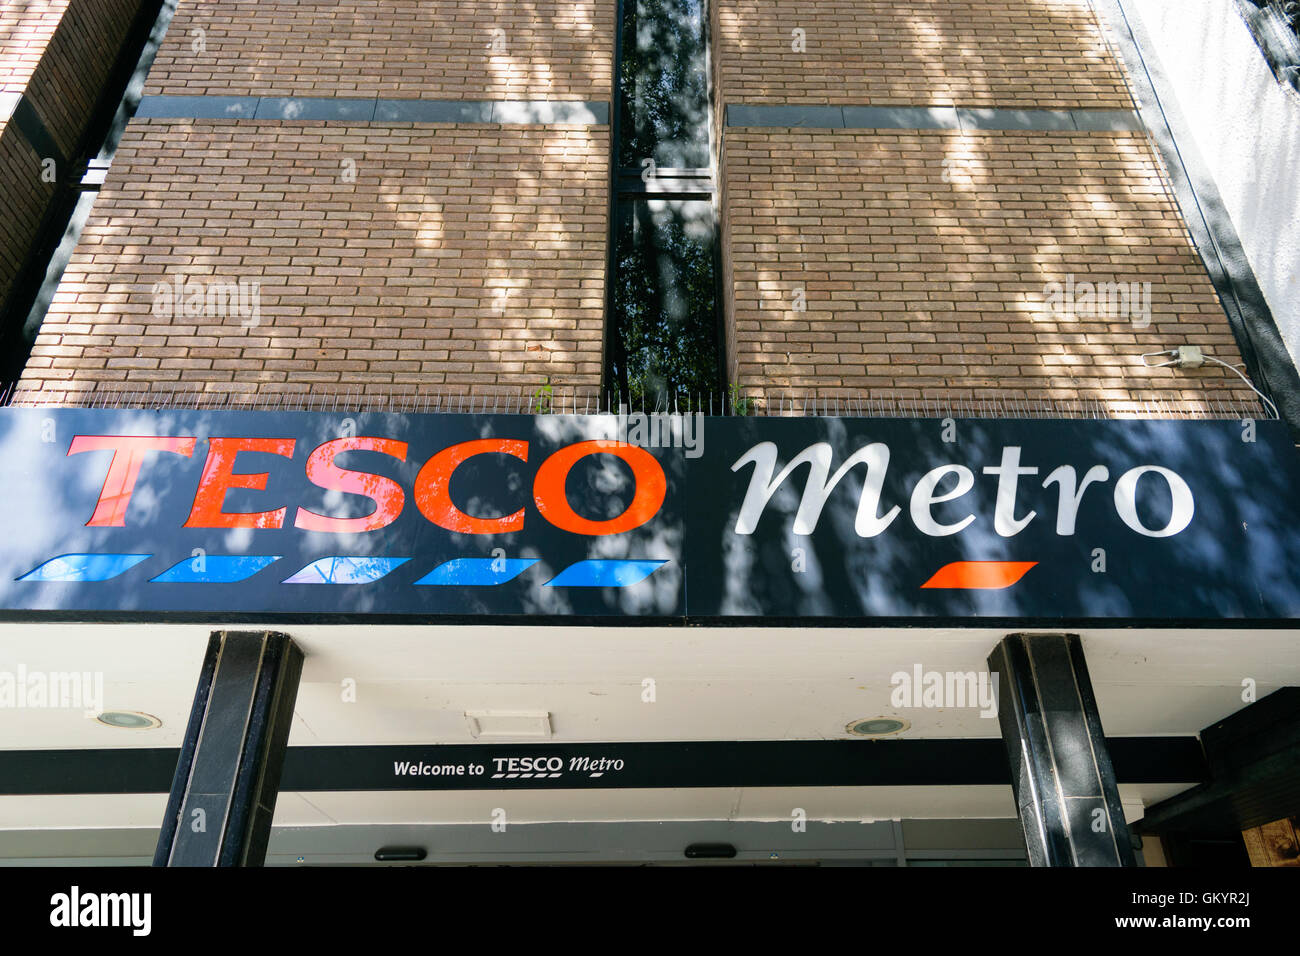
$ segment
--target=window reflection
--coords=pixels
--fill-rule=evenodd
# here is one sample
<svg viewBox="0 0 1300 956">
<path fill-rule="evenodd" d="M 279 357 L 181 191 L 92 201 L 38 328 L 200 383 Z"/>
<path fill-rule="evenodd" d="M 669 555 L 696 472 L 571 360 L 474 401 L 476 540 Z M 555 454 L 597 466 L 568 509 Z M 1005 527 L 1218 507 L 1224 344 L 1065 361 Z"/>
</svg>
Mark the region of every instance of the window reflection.
<svg viewBox="0 0 1300 956">
<path fill-rule="evenodd" d="M 704 0 L 625 0 L 619 80 L 620 134 L 618 165 L 640 169 L 644 159 L 652 159 L 658 168 L 702 168 L 710 165 L 709 132 L 709 111 Z"/>
<path fill-rule="evenodd" d="M 606 384 L 634 407 L 683 409 L 693 398 L 707 406 L 709 395 L 721 395 L 723 383 L 713 192 L 706 0 L 622 0 L 618 80 L 618 126 L 615 149 L 616 193 L 612 220 L 609 329 L 606 346 Z"/>
<path fill-rule="evenodd" d="M 715 237 L 711 203 L 707 200 L 640 199 L 619 203 L 615 239 L 615 279 L 611 346 L 613 371 L 619 392 L 630 398 L 631 407 L 659 407 L 688 396 L 720 392 L 720 353 L 716 315 Z"/>
</svg>

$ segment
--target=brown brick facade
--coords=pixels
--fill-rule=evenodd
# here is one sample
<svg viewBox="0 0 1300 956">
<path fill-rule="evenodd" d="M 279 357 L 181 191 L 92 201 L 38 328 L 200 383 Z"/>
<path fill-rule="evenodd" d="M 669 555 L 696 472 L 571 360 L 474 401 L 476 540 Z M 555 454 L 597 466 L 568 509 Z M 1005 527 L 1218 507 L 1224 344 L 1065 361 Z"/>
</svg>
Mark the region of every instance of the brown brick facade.
<svg viewBox="0 0 1300 956">
<path fill-rule="evenodd" d="M 1253 401 L 1255 396 L 1229 371 L 1211 366 L 1194 372 L 1143 368 L 1141 354 L 1189 342 L 1232 364 L 1241 362 L 1228 321 L 1171 197 L 1163 168 L 1145 134 L 727 127 L 722 148 L 725 321 L 731 379 L 765 411 L 814 394 L 946 403 L 1014 400 L 1086 405 L 1114 414 L 1144 414 L 1159 400 L 1212 411 L 1216 402 Z M 955 106 L 970 109 L 1133 109 L 1125 79 L 1088 4 L 1065 0 L 799 4 L 788 0 L 720 0 L 713 19 L 718 42 L 716 77 L 723 105 Z"/>
<path fill-rule="evenodd" d="M 602 387 L 609 127 L 134 120 L 21 381 L 24 400 L 82 403 L 104 386 L 167 392 L 182 386 L 247 400 L 353 389 L 532 394 L 545 386 L 590 394 Z M 782 396 L 828 394 L 961 401 L 1011 397 L 1096 402 L 1112 413 L 1144 414 L 1157 398 L 1206 405 L 1254 398 L 1225 368 L 1175 372 L 1142 368 L 1141 354 L 1189 342 L 1234 365 L 1240 361 L 1225 315 L 1173 203 L 1156 154 L 1144 134 L 728 127 L 722 130 L 723 306 L 729 380 L 770 413 Z M 611 3 L 541 5 L 183 0 L 147 84 L 149 94 L 486 99 L 609 99 L 615 6 Z M 1063 0 L 821 4 L 719 0 L 712 13 L 720 119 L 727 104 L 822 104 L 1125 109 L 1133 104 L 1087 4 Z M 180 275 L 212 283 L 257 283 L 260 318 L 158 315 L 151 289 Z M 1140 298 L 1119 316 L 1082 290 L 1137 282 Z M 806 51 L 791 50 L 795 30 L 805 30 Z M 1053 305 L 1053 282 L 1074 298 Z M 498 27 L 505 49 L 490 49 Z"/>
<path fill-rule="evenodd" d="M 595 390 L 600 379 L 607 189 L 608 128 L 294 123 L 137 120 L 131 125 L 21 381 L 23 400 L 79 404 L 105 383 L 169 392 L 179 386 L 202 387 L 213 401 L 229 394 L 245 399 L 378 387 L 389 393 L 428 388 L 472 394 L 531 394 L 548 381 L 558 391 Z M 257 283 L 257 314 L 206 299 L 196 315 L 181 315 L 170 292 L 178 278 L 225 286 Z"/>
<path fill-rule="evenodd" d="M 614 5 L 606 0 L 539 0 L 532 2 L 430 0 L 183 0 L 153 67 L 146 90 L 150 95 L 377 96 L 398 98 L 608 100 L 612 81 Z"/>
<path fill-rule="evenodd" d="M 0 6 L 0 92 L 24 92 L 71 0 L 28 0 L 22 3 L 6 2 Z"/>
<path fill-rule="evenodd" d="M 0 122 L 0 193 L 4 198 L 4 212 L 0 219 L 0 304 L 6 300 L 32 249 L 55 192 L 53 177 L 65 183 L 79 174 L 79 166 L 99 147 L 87 141 L 87 129 L 99 118 L 95 115 L 112 71 L 142 4 L 141 0 L 30 0 L 0 5 L 0 92 L 22 95 L 53 144 L 52 150 L 29 138 L 16 121 Z"/>
<path fill-rule="evenodd" d="M 1223 310 L 1173 207 L 1145 136 L 1137 134 L 761 129 L 733 128 L 726 131 L 738 381 L 746 394 L 763 399 L 811 390 L 959 401 L 1008 397 L 1099 402 L 1114 412 L 1141 412 L 1143 401 L 1250 399 L 1246 386 L 1221 367 L 1196 372 L 1143 369 L 1140 355 L 1190 341 L 1228 362 L 1240 362 Z M 1130 300 L 1087 298 L 1083 283 L 1151 283 L 1149 324 L 1144 287 Z"/>
<path fill-rule="evenodd" d="M 23 267 L 30 249 L 55 190 L 53 183 L 41 180 L 41 157 L 14 123 L 0 125 L 0 183 L 4 184 L 4 213 L 0 218 L 0 302 L 4 301 L 15 278 Z"/>
<path fill-rule="evenodd" d="M 66 156 L 76 152 L 88 124 L 97 118 L 94 114 L 116 61 L 126 42 L 135 18 L 143 5 L 142 0 L 74 0 L 69 4 L 45 55 L 32 74 L 27 93 L 45 126 Z"/>
<path fill-rule="evenodd" d="M 1131 106 L 1121 70 L 1108 51 L 1088 4 L 1074 0 L 922 0 L 903 4 L 886 0 L 833 0 L 813 4 L 792 0 L 718 0 L 717 25 L 721 83 L 729 102 L 785 104 L 956 105 L 968 107 L 1065 108 L 1080 106 L 1127 108 Z"/>
</svg>

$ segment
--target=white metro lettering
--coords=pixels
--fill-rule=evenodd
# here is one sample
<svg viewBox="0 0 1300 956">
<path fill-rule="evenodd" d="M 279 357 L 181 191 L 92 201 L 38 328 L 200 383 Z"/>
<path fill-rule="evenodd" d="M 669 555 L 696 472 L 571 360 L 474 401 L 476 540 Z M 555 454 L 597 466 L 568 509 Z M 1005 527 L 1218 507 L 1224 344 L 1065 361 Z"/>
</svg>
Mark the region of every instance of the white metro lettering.
<svg viewBox="0 0 1300 956">
<path fill-rule="evenodd" d="M 778 472 L 777 446 L 770 441 L 753 445 L 732 466 L 732 472 L 753 464 L 750 481 L 737 516 L 735 534 L 753 535 L 765 510 L 798 468 L 808 466 L 791 531 L 798 536 L 814 533 L 828 499 L 838 484 L 859 465 L 866 465 L 854 526 L 858 537 L 875 537 L 890 527 L 902 509 L 896 504 L 883 513 L 881 499 L 890 459 L 889 446 L 876 442 L 859 448 L 831 474 L 833 452 L 829 442 L 816 443 L 801 450 Z M 1117 515 L 1129 529 L 1148 537 L 1170 537 L 1183 531 L 1191 523 L 1195 510 L 1193 493 L 1184 479 L 1172 470 L 1155 464 L 1141 464 L 1126 471 L 1116 480 L 1112 498 Z M 934 505 L 958 500 L 974 489 L 976 480 L 972 469 L 959 463 L 943 463 L 925 472 L 913 485 L 908 499 L 910 519 L 917 529 L 930 538 L 959 534 L 979 518 L 970 511 L 947 524 L 934 516 Z M 1034 509 L 1017 516 L 1017 499 L 1021 478 L 1040 475 L 1039 467 L 1021 464 L 1021 447 L 1007 446 L 1000 449 L 999 464 L 984 466 L 981 473 L 997 479 L 992 528 L 1002 538 L 1020 534 L 1039 514 Z M 1079 478 L 1074 466 L 1062 465 L 1049 472 L 1041 484 L 1044 489 L 1057 485 L 1056 534 L 1074 536 L 1078 512 L 1090 486 L 1110 481 L 1110 471 L 1105 465 L 1093 465 Z M 1171 507 L 1164 526 L 1152 528 L 1138 511 L 1138 483 L 1145 477 L 1150 481 L 1163 481 Z"/>
<path fill-rule="evenodd" d="M 569 771 L 594 772 L 617 771 L 623 769 L 624 763 L 623 759 L 580 757 L 571 757 L 569 764 Z"/>
<path fill-rule="evenodd" d="M 1179 533 L 1191 522 L 1194 511 L 1194 502 L 1191 490 L 1180 476 L 1169 469 L 1153 465 L 1144 465 L 1129 470 L 1117 480 L 1114 495 L 1115 506 L 1119 515 L 1126 525 L 1133 530 L 1150 537 L 1166 537 Z M 1165 480 L 1171 497 L 1171 514 L 1165 527 L 1158 530 L 1151 530 L 1143 524 L 1137 512 L 1136 495 L 1138 480 L 1147 473 L 1157 474 Z"/>
</svg>

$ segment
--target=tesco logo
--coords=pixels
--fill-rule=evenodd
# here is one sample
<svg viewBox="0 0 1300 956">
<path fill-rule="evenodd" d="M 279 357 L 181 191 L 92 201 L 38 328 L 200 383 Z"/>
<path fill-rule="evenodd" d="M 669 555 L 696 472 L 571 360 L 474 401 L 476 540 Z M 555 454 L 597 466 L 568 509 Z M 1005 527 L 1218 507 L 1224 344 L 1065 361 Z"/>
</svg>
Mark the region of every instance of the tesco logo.
<svg viewBox="0 0 1300 956">
<path fill-rule="evenodd" d="M 496 766 L 496 773 L 556 773 L 564 770 L 564 763 L 562 758 L 557 756 L 549 757 L 526 757 L 492 758 Z"/>
<path fill-rule="evenodd" d="M 538 466 L 532 486 L 533 499 L 542 517 L 560 530 L 591 536 L 619 534 L 644 525 L 659 512 L 667 492 L 666 474 L 654 456 L 639 446 L 612 440 L 591 440 L 574 443 L 553 452 Z M 396 520 L 406 504 L 407 490 L 390 477 L 341 468 L 334 459 L 346 451 L 373 451 L 406 462 L 409 443 L 382 437 L 356 436 L 327 441 L 312 450 L 305 463 L 306 478 L 322 489 L 369 497 L 376 507 L 360 517 L 331 517 L 297 506 L 292 517 L 292 527 L 315 532 L 354 533 L 381 530 Z M 281 529 L 290 519 L 287 504 L 256 512 L 225 512 L 225 496 L 230 489 L 265 490 L 269 473 L 246 473 L 235 470 L 240 453 L 258 452 L 293 458 L 297 442 L 293 438 L 212 437 L 185 527 L 204 529 Z M 450 480 L 459 466 L 474 456 L 493 455 L 528 463 L 529 441 L 510 439 L 480 439 L 450 445 L 427 460 L 418 473 L 410 493 L 419 512 L 436 526 L 461 534 L 488 535 L 522 531 L 525 508 L 500 518 L 466 514 L 451 501 Z M 67 456 L 109 450 L 112 456 L 100 496 L 86 527 L 125 527 L 129 504 L 145 460 L 152 454 L 195 455 L 197 436 L 136 436 L 78 435 L 72 440 Z M 578 514 L 569 503 L 564 488 L 571 469 L 585 457 L 598 454 L 617 456 L 631 469 L 635 482 L 631 503 L 615 518 L 597 521 Z"/>
</svg>

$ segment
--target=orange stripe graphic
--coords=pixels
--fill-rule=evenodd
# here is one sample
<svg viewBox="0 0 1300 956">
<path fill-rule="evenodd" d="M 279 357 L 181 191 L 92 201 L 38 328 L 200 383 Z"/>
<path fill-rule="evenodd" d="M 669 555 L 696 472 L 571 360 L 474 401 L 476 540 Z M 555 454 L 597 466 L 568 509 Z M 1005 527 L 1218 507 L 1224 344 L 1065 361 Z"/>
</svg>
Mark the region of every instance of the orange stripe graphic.
<svg viewBox="0 0 1300 956">
<path fill-rule="evenodd" d="M 1038 562 L 984 561 L 961 561 L 948 564 L 940 568 L 921 588 L 968 589 L 1003 589 L 1016 583 Z"/>
</svg>

